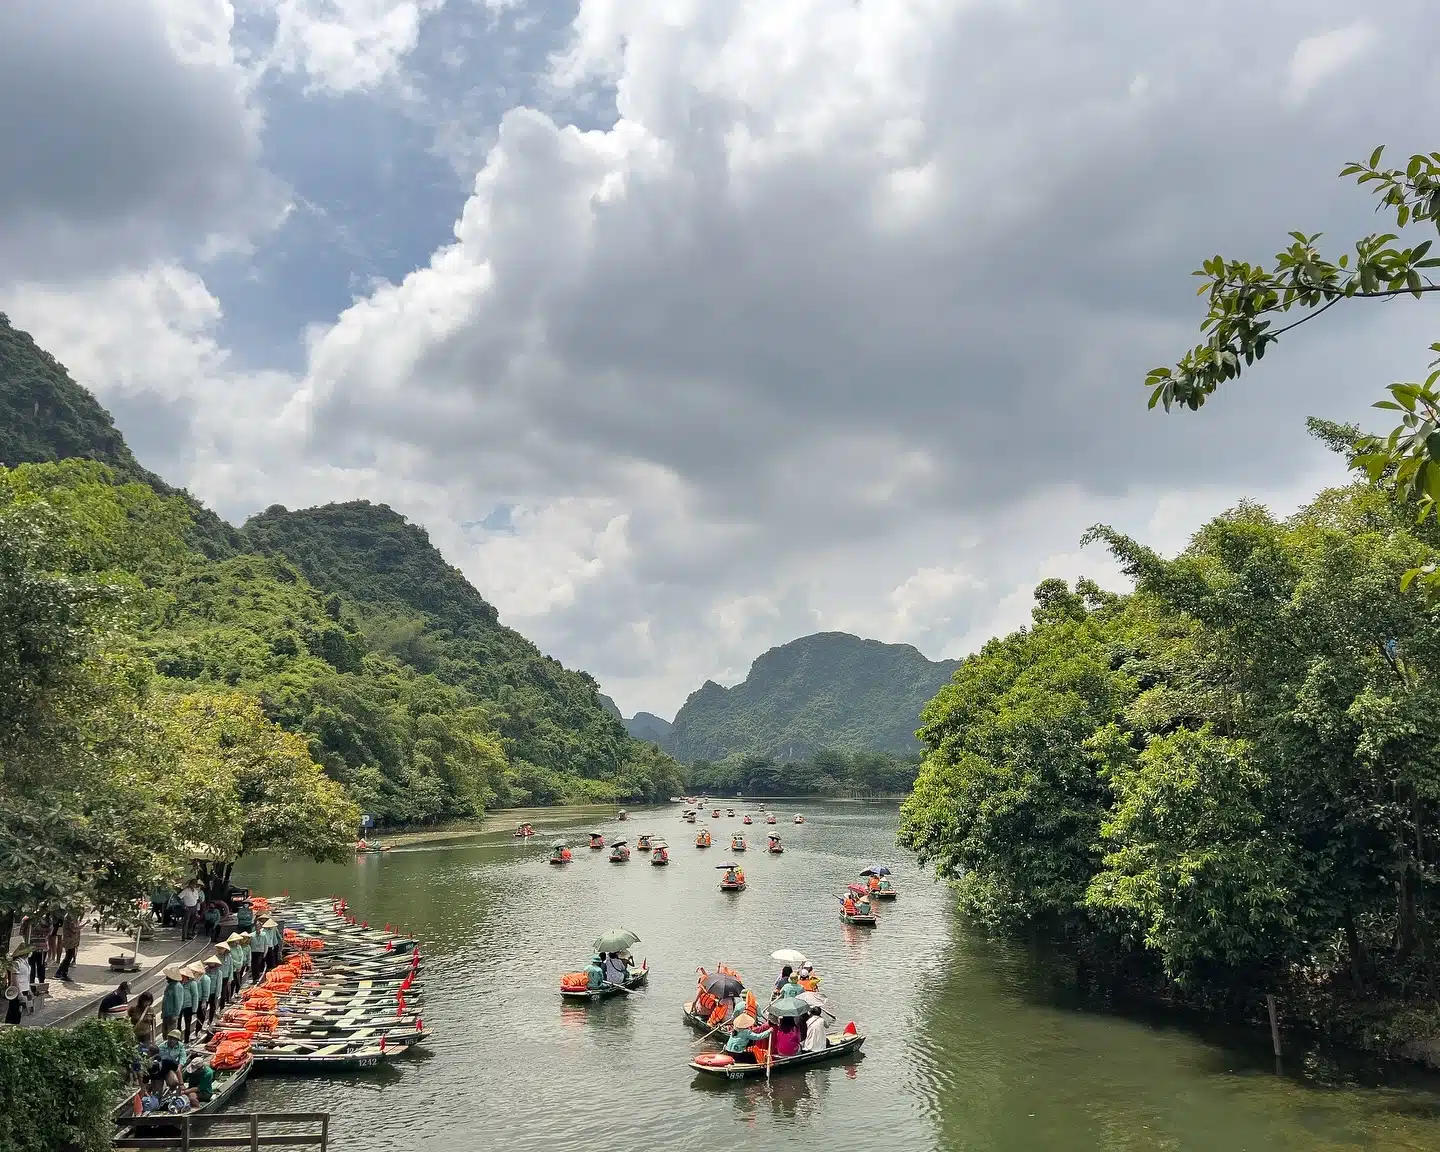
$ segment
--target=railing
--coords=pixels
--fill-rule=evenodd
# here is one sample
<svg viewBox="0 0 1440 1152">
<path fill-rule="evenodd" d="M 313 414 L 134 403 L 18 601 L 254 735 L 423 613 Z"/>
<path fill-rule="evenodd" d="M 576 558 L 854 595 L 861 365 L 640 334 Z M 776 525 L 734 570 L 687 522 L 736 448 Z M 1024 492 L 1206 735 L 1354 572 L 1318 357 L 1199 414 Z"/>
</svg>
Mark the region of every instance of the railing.
<svg viewBox="0 0 1440 1152">
<path fill-rule="evenodd" d="M 177 1115 L 153 1114 L 126 1118 L 112 1145 L 113 1149 L 178 1149 L 182 1150 L 219 1148 L 240 1149 L 317 1147 L 325 1152 L 328 1145 L 328 1113 L 257 1113 L 253 1114 Z M 179 1135 L 150 1136 L 144 1134 L 147 1130 L 180 1128 Z M 209 1134 L 212 1129 L 227 1128 L 244 1130 L 225 1134 Z"/>
</svg>

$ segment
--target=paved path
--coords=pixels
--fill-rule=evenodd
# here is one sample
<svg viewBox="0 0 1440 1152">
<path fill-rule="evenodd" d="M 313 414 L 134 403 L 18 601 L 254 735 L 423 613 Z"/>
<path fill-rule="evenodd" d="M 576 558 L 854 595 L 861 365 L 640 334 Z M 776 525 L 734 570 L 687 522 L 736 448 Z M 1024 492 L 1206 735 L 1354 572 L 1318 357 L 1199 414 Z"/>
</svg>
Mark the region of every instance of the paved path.
<svg viewBox="0 0 1440 1152">
<path fill-rule="evenodd" d="M 141 942 L 138 954 L 139 971 L 127 974 L 111 971 L 108 961 L 110 956 L 130 953 L 134 946 L 134 936 L 110 929 L 97 933 L 92 926 L 86 926 L 71 973 L 74 983 L 67 983 L 56 978 L 54 964 L 47 969 L 49 993 L 35 1012 L 25 1015 L 21 1026 L 68 1026 L 96 1014 L 99 999 L 114 989 L 121 980 L 129 979 L 131 1000 L 146 990 L 157 991 L 163 983 L 163 968 L 172 963 L 187 963 L 196 956 L 211 954 L 212 948 L 207 941 L 197 940 L 182 943 L 179 928 L 157 928 L 153 939 Z"/>
</svg>

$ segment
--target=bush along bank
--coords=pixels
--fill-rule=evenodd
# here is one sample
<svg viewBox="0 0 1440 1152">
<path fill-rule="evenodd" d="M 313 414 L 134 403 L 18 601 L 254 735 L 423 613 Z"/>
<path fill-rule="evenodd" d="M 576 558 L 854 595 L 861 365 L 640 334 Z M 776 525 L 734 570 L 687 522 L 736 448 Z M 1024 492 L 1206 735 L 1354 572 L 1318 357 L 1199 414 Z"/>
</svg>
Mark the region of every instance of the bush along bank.
<svg viewBox="0 0 1440 1152">
<path fill-rule="evenodd" d="M 1036 588 L 1032 627 L 991 642 L 962 666 L 921 715 L 927 751 L 902 817 L 901 839 L 954 882 L 963 909 L 993 932 L 1039 932 L 1062 943 L 1092 977 L 1232 1018 L 1263 1022 L 1272 995 L 1287 1022 L 1371 1051 L 1440 1065 L 1440 959 L 1435 938 L 1440 909 L 1440 613 L 1430 599 L 1402 588 L 1402 573 L 1440 558 L 1440 531 L 1381 485 L 1361 484 L 1325 492 L 1287 521 L 1246 504 L 1204 525 L 1183 553 L 1171 560 L 1108 528 L 1093 530 L 1136 583 L 1130 596 L 1049 579 Z"/>
</svg>

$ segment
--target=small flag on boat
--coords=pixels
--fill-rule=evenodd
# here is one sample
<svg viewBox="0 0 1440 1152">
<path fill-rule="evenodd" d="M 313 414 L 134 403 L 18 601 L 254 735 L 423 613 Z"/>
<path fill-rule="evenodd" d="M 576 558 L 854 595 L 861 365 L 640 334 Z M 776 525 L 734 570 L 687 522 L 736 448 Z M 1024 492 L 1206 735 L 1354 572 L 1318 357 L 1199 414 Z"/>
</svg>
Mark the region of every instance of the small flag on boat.
<svg viewBox="0 0 1440 1152">
<path fill-rule="evenodd" d="M 379 1048 L 382 1053 L 386 1051 L 386 1039 L 384 1034 L 382 1034 L 379 1041 Z"/>
<path fill-rule="evenodd" d="M 853 1036 L 857 1034 L 857 1030 L 855 1022 L 851 1020 L 846 1026 L 842 1033 L 846 1036 Z"/>
<path fill-rule="evenodd" d="M 423 1031 L 423 1019 L 417 1016 L 416 1023 L 416 1032 Z"/>
</svg>

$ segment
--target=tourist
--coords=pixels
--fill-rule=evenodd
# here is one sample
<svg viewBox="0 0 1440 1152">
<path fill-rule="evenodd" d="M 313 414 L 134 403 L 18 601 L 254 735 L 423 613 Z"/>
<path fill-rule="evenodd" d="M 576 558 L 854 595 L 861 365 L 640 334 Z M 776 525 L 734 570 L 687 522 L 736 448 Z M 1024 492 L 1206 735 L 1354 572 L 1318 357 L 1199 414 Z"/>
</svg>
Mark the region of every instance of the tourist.
<svg viewBox="0 0 1440 1152">
<path fill-rule="evenodd" d="M 587 990 L 596 991 L 602 988 L 606 982 L 606 974 L 603 954 L 597 954 L 592 957 L 590 964 L 586 967 L 585 972 L 587 979 Z"/>
<path fill-rule="evenodd" d="M 776 980 L 773 988 L 772 999 L 778 999 L 782 994 L 782 989 L 786 984 L 790 982 L 793 974 L 793 967 L 789 964 L 785 964 L 782 968 L 780 975 Z"/>
<path fill-rule="evenodd" d="M 605 958 L 604 965 L 606 981 L 614 985 L 624 986 L 627 982 L 629 977 L 629 966 L 624 953 L 614 953 Z"/>
<path fill-rule="evenodd" d="M 161 1011 L 162 1019 L 162 1032 L 167 1036 L 178 1027 L 188 996 L 183 987 L 183 974 L 180 966 L 172 965 L 164 969 L 166 984 L 162 999 Z"/>
<path fill-rule="evenodd" d="M 824 1011 L 817 1007 L 809 1015 L 805 1033 L 804 1050 L 808 1052 L 823 1051 L 828 1045 L 828 1035 L 824 1017 Z"/>
<path fill-rule="evenodd" d="M 31 989 L 33 982 L 33 966 L 31 962 L 32 949 L 30 945 L 22 943 L 11 956 L 9 983 L 18 993 L 19 1007 L 23 1010 L 30 1008 Z"/>
<path fill-rule="evenodd" d="M 157 1055 L 159 1063 L 158 1072 L 161 1077 L 167 1076 L 170 1072 L 177 1072 L 186 1064 L 187 1052 L 181 1032 L 177 1029 L 171 1029 L 166 1033 L 165 1038 L 159 1047 Z"/>
<path fill-rule="evenodd" d="M 805 989 L 798 983 L 796 978 L 792 973 L 786 980 L 777 990 L 776 995 L 777 999 L 794 997 L 798 997 Z"/>
<path fill-rule="evenodd" d="M 152 992 L 143 992 L 131 1007 L 129 1013 L 129 1018 L 133 1028 L 137 1045 L 142 1048 L 149 1048 L 153 1042 L 155 1025 L 153 1006 L 154 998 Z"/>
<path fill-rule="evenodd" d="M 857 911 L 857 906 L 853 896 L 847 893 L 843 900 L 842 907 L 843 913 L 848 916 L 854 916 Z"/>
<path fill-rule="evenodd" d="M 129 981 L 122 980 L 115 989 L 102 998 L 98 1007 L 98 1017 L 106 1018 L 128 1008 L 128 994 L 130 986 Z"/>
<path fill-rule="evenodd" d="M 76 961 L 77 951 L 81 941 L 81 916 L 72 910 L 65 914 L 59 936 L 63 953 L 55 974 L 62 982 L 74 983 L 70 973 Z"/>
<path fill-rule="evenodd" d="M 747 1012 L 735 1017 L 730 1035 L 725 1042 L 725 1051 L 733 1057 L 736 1062 L 747 1063 L 757 1063 L 758 1059 L 751 1050 L 751 1046 L 766 1038 L 771 1030 L 768 1024 L 757 1027 L 755 1018 Z"/>
<path fill-rule="evenodd" d="M 800 966 L 795 978 L 805 992 L 818 992 L 820 985 L 820 980 L 811 962 L 807 961 Z"/>
<path fill-rule="evenodd" d="M 802 1035 L 793 1017 L 785 1017 L 780 1020 L 774 1034 L 773 1044 L 774 1048 L 774 1055 L 778 1058 L 786 1058 L 798 1055 L 801 1047 Z"/>
<path fill-rule="evenodd" d="M 203 894 L 195 880 L 191 878 L 179 892 L 179 897 L 182 913 L 182 941 L 188 941 L 196 935 L 200 921 L 200 908 L 203 901 Z"/>
</svg>

